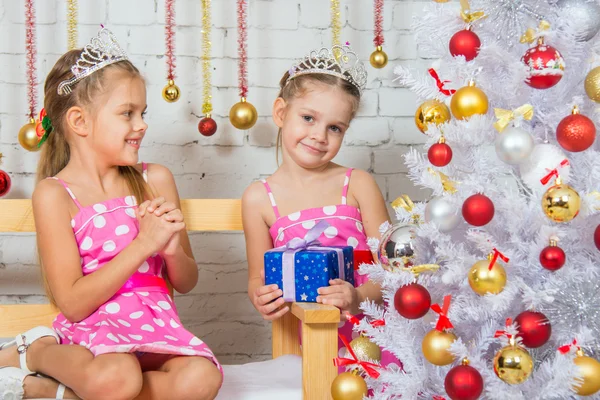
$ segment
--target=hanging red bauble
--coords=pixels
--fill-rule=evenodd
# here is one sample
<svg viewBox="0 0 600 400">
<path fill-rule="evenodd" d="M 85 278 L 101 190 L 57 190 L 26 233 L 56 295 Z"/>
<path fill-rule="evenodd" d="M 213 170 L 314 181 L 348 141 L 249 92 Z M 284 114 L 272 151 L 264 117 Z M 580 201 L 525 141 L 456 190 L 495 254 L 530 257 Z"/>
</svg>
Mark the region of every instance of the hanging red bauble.
<svg viewBox="0 0 600 400">
<path fill-rule="evenodd" d="M 553 47 L 545 44 L 542 38 L 540 38 L 537 46 L 528 49 L 521 59 L 528 67 L 527 77 L 525 81 L 531 87 L 538 89 L 544 89 L 551 88 L 559 82 L 564 74 L 565 64 L 560 52 Z"/>
<path fill-rule="evenodd" d="M 473 32 L 471 31 L 470 26 L 468 28 L 457 32 L 453 35 L 449 43 L 450 53 L 454 56 L 463 55 L 467 62 L 475 58 L 479 53 L 481 42 L 478 36 Z"/>
<path fill-rule="evenodd" d="M 596 135 L 596 129 L 594 124 L 591 119 L 579 113 L 578 106 L 573 106 L 572 114 L 562 119 L 557 128 L 556 132 L 557 140 L 564 149 L 571 152 L 579 152 L 588 149 L 594 142 Z"/>
<path fill-rule="evenodd" d="M 411 284 L 403 286 L 396 292 L 394 299 L 394 305 L 399 314 L 408 319 L 417 319 L 423 317 L 428 311 L 431 305 L 431 297 L 426 288 L 419 284 L 415 283 L 411 283 Z"/>
<path fill-rule="evenodd" d="M 552 240 L 549 246 L 545 247 L 540 254 L 540 262 L 543 267 L 551 271 L 555 271 L 563 267 L 565 263 L 566 259 L 566 254 L 561 248 L 557 246 L 556 241 Z"/>
<path fill-rule="evenodd" d="M 0 171 L 0 197 L 6 195 L 9 191 L 11 187 L 11 179 L 9 175 L 5 171 L 1 170 Z"/>
<path fill-rule="evenodd" d="M 475 194 L 466 199 L 462 208 L 462 215 L 466 222 L 474 226 L 481 226 L 485 225 L 491 221 L 494 215 L 495 210 L 493 202 L 486 196 L 482 194 Z"/>
<path fill-rule="evenodd" d="M 443 136 L 439 142 L 431 146 L 428 151 L 428 158 L 431 164 L 438 167 L 443 167 L 449 164 L 452 158 L 452 150 L 449 145 L 445 143 Z"/>
<path fill-rule="evenodd" d="M 203 118 L 199 121 L 198 128 L 199 132 L 204 136 L 211 136 L 215 133 L 217 129 L 217 125 L 215 120 L 214 120 L 209 116 L 205 116 L 207 117 Z"/>
<path fill-rule="evenodd" d="M 456 366 L 449 371 L 445 379 L 444 386 L 447 394 L 451 400 L 477 400 L 483 391 L 483 379 L 480 373 L 474 368 L 468 365 L 463 362 L 463 365 Z"/>
<path fill-rule="evenodd" d="M 594 241 L 596 246 L 599 251 L 600 249 L 600 226 L 599 224 L 595 230 L 594 235 Z"/>
<path fill-rule="evenodd" d="M 536 348 L 542 346 L 549 340 L 552 331 L 550 322 L 545 315 L 539 312 L 529 311 L 525 311 L 516 316 L 515 323 L 518 327 L 518 335 L 522 340 L 523 345 L 530 348 Z"/>
</svg>

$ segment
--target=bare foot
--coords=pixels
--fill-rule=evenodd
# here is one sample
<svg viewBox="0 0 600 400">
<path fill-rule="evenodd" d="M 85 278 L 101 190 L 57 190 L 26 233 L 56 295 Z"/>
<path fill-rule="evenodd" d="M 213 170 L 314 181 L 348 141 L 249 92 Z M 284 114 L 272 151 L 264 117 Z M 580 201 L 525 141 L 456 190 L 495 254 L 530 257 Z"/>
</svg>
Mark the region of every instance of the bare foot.
<svg viewBox="0 0 600 400">
<path fill-rule="evenodd" d="M 34 398 L 55 398 L 59 384 L 54 379 L 38 376 L 28 376 L 24 381 L 25 398 L 33 399 Z M 64 394 L 64 399 L 79 399 L 72 390 L 67 388 Z"/>
</svg>

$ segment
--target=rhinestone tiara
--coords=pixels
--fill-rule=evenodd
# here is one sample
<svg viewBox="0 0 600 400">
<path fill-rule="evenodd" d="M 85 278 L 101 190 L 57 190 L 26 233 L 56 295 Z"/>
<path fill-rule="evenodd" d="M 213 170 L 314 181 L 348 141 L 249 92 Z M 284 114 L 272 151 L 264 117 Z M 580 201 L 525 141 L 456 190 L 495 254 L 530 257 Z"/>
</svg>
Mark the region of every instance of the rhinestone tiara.
<svg viewBox="0 0 600 400">
<path fill-rule="evenodd" d="M 344 45 L 334 45 L 331 49 L 327 48 L 323 48 L 311 51 L 308 55 L 290 68 L 288 77 L 286 84 L 295 77 L 306 74 L 326 74 L 339 77 L 354 85 L 360 92 L 365 88 L 367 81 L 367 72 L 364 64 L 351 49 L 348 44 Z"/>
<path fill-rule="evenodd" d="M 67 95 L 72 92 L 72 88 L 76 83 L 95 72 L 111 64 L 128 59 L 127 55 L 118 43 L 115 36 L 109 29 L 103 27 L 96 36 L 82 49 L 82 53 L 77 61 L 71 68 L 73 77 L 60 83 L 58 87 L 58 95 Z"/>
</svg>

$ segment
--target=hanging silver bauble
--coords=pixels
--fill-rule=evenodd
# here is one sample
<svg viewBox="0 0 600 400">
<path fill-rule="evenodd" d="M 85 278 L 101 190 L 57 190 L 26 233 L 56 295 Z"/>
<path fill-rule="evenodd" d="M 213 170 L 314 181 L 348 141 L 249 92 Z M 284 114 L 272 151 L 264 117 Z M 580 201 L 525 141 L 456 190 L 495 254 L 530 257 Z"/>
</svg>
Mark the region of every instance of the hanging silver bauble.
<svg viewBox="0 0 600 400">
<path fill-rule="evenodd" d="M 382 236 L 379 248 L 379 257 L 381 264 L 396 268 L 404 268 L 412 265 L 414 257 L 414 241 L 416 237 L 414 226 L 398 223 L 391 226 Z"/>
<path fill-rule="evenodd" d="M 509 126 L 502 132 L 498 134 L 495 143 L 496 152 L 500 160 L 508 164 L 515 165 L 521 164 L 529 157 L 533 150 L 534 146 L 534 141 L 532 136 L 526 131 L 518 127 Z"/>
<path fill-rule="evenodd" d="M 559 10 L 559 17 L 569 22 L 569 25 L 575 29 L 578 41 L 588 41 L 596 35 L 600 29 L 600 5 L 597 0 L 558 0 L 556 4 Z"/>
<path fill-rule="evenodd" d="M 447 233 L 455 229 L 459 224 L 461 219 L 459 215 L 458 210 L 453 204 L 443 197 L 437 196 L 431 199 L 426 206 L 424 216 L 426 222 L 433 222 L 438 228 L 440 232 Z"/>
</svg>

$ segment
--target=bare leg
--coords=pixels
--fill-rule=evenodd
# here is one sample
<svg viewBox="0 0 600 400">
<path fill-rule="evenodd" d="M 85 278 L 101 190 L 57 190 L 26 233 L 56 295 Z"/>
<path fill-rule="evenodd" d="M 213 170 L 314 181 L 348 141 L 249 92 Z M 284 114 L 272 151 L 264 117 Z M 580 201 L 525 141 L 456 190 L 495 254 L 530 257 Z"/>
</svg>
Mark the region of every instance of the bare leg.
<svg viewBox="0 0 600 400">
<path fill-rule="evenodd" d="M 54 398 L 57 392 L 58 386 L 58 382 L 51 378 L 35 376 L 28 376 L 24 381 L 24 385 L 25 399 L 38 398 Z M 73 391 L 67 388 L 64 394 L 64 399 L 80 399 Z"/>
</svg>

